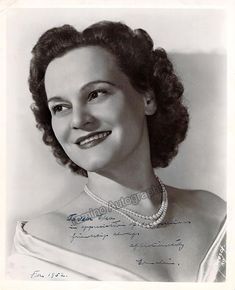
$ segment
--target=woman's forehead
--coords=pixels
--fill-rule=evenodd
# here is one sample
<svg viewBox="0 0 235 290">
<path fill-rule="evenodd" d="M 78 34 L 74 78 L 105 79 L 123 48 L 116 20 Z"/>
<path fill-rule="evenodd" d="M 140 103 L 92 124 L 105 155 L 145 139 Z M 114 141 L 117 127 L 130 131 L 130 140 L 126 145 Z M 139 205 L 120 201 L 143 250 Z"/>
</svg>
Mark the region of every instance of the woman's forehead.
<svg viewBox="0 0 235 290">
<path fill-rule="evenodd" d="M 92 66 L 93 67 L 102 65 L 106 64 L 105 67 L 113 66 L 117 64 L 115 58 L 110 52 L 103 48 L 99 46 L 83 46 L 85 47 L 81 47 L 75 48 L 67 52 L 61 56 L 56 58 L 49 63 L 47 70 L 56 67 L 56 69 L 60 66 L 68 65 L 67 66 L 67 68 L 80 68 Z M 66 66 L 63 68 L 66 69 Z"/>
<path fill-rule="evenodd" d="M 118 66 L 115 58 L 110 52 L 103 48 L 99 46 L 87 46 L 74 49 L 68 52 L 62 56 L 54 59 L 48 66 L 45 76 L 45 84 L 47 95 L 54 95 L 59 93 L 65 89 L 67 90 L 66 85 L 70 86 L 72 91 L 74 85 L 74 89 L 78 89 L 83 86 L 87 83 L 92 82 L 99 80 L 114 82 L 120 83 L 127 80 L 127 78 Z"/>
</svg>

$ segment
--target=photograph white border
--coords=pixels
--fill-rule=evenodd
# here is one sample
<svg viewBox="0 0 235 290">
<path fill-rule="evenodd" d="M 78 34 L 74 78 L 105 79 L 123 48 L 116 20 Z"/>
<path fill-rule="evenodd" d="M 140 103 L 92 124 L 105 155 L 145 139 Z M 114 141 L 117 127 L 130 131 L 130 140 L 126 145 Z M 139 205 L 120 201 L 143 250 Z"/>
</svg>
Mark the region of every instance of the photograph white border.
<svg viewBox="0 0 235 290">
<path fill-rule="evenodd" d="M 234 1 L 213 0 L 197 1 L 171 1 L 163 0 L 155 1 L 148 0 L 142 1 L 124 0 L 86 0 L 70 0 L 51 0 L 46 1 L 30 0 L 24 1 L 2 0 L 0 3 L 0 73 L 1 79 L 0 83 L 1 97 L 1 118 L 0 120 L 1 132 L 0 169 L 1 177 L 0 181 L 1 195 L 0 219 L 1 235 L 1 241 L 0 256 L 5 258 L 5 252 L 6 212 L 5 208 L 6 202 L 6 158 L 6 116 L 5 112 L 6 104 L 5 98 L 6 94 L 6 66 L 5 57 L 7 48 L 6 37 L 6 16 L 9 10 L 15 8 L 77 8 L 81 7 L 86 8 L 166 8 L 208 9 L 206 8 L 226 9 L 227 13 L 227 30 L 228 40 L 227 44 L 228 58 L 227 64 L 228 68 L 228 77 L 227 81 L 228 95 L 228 113 L 227 117 L 228 139 L 227 152 L 228 150 L 227 181 L 228 221 L 227 256 L 227 278 L 225 283 L 179 283 L 140 282 L 61 282 L 43 282 L 9 281 L 5 280 L 5 260 L 1 258 L 0 265 L 1 276 L 0 289 L 36 289 L 64 289 L 65 286 L 68 289 L 138 289 L 162 289 L 189 289 L 206 289 L 235 289 L 235 279 L 233 278 L 235 271 L 235 258 L 234 254 L 235 238 L 234 230 L 235 226 L 234 219 L 234 209 L 235 200 L 233 191 L 234 187 L 234 175 L 235 169 L 234 152 L 235 144 L 234 95 L 233 97 L 235 78 L 234 65 L 235 61 L 234 52 L 235 47 L 233 38 L 235 25 L 234 14 L 235 8 Z"/>
</svg>

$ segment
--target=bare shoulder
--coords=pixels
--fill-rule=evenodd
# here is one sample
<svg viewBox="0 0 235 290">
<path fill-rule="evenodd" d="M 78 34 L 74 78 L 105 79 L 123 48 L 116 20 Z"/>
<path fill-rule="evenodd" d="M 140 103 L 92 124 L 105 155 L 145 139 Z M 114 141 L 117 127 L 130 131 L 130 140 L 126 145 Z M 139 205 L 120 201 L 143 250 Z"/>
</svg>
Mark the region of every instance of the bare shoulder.
<svg viewBox="0 0 235 290">
<path fill-rule="evenodd" d="M 27 222 L 24 226 L 24 230 L 29 234 L 44 241 L 49 242 L 62 247 L 67 244 L 67 240 L 69 235 L 69 224 L 67 220 L 67 217 L 75 212 L 78 213 L 82 213 L 82 198 L 79 196 L 77 199 L 73 200 L 69 203 L 54 211 L 40 215 L 32 219 L 27 221 Z"/>
<path fill-rule="evenodd" d="M 62 242 L 61 237 L 67 235 L 61 235 L 61 231 L 62 229 L 66 230 L 65 224 L 66 222 L 66 217 L 62 214 L 59 212 L 54 211 L 56 212 L 52 212 L 45 214 L 39 216 L 30 220 L 25 224 L 24 229 L 27 233 L 35 237 L 48 242 L 62 246 Z"/>
<path fill-rule="evenodd" d="M 208 220 L 220 223 L 223 221 L 226 215 L 226 205 L 225 201 L 215 194 L 211 192 L 202 190 L 194 190 L 190 191 L 186 191 L 186 195 L 188 196 L 188 201 L 192 203 L 193 208 L 197 209 L 198 213 L 203 219 L 208 219 Z"/>
<path fill-rule="evenodd" d="M 197 225 L 200 230 L 200 226 L 205 227 L 212 233 L 217 233 L 221 226 L 226 216 L 226 202 L 221 198 L 215 194 L 208 191 L 202 190 L 194 190 L 180 189 L 172 187 L 168 187 L 169 195 L 169 204 L 172 203 L 176 205 L 176 208 L 192 218 Z"/>
</svg>

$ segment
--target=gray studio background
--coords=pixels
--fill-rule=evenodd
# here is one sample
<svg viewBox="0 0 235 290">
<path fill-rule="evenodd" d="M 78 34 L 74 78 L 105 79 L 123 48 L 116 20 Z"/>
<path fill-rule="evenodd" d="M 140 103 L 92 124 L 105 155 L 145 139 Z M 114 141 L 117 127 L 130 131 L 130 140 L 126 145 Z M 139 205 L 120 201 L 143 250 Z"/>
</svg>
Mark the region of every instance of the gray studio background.
<svg viewBox="0 0 235 290">
<path fill-rule="evenodd" d="M 68 202 L 78 194 L 82 189 L 86 179 L 73 174 L 66 168 L 61 167 L 41 140 L 41 133 L 35 127 L 35 120 L 29 107 L 32 102 L 27 83 L 31 49 L 43 32 L 50 28 L 68 23 L 73 25 L 80 30 L 97 21 L 106 20 L 122 21 L 133 28 L 143 28 L 152 36 L 156 47 L 160 46 L 167 50 L 178 74 L 185 85 L 185 103 L 188 107 L 191 115 L 190 127 L 186 141 L 180 146 L 179 153 L 168 168 L 158 170 L 158 174 L 165 183 L 176 187 L 209 190 L 226 200 L 226 72 L 225 27 L 225 16 L 222 10 L 190 9 L 94 9 L 13 9 L 9 11 L 7 25 L 7 194 L 7 240 L 8 254 L 11 247 L 16 220 L 25 220 L 56 208 Z"/>
</svg>

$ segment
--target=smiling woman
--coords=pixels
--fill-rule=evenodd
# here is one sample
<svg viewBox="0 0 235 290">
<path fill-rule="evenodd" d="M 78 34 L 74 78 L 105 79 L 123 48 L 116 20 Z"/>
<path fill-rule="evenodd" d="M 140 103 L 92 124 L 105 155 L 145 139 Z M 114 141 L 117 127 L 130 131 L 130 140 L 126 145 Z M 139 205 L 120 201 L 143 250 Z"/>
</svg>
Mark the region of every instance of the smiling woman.
<svg viewBox="0 0 235 290">
<path fill-rule="evenodd" d="M 29 84 L 34 101 L 32 108 L 38 127 L 43 133 L 43 141 L 52 148 L 53 154 L 62 164 L 67 165 L 75 173 L 88 178 L 83 191 L 76 199 L 57 210 L 26 222 L 18 222 L 14 243 L 15 250 L 9 259 L 8 273 L 13 279 L 80 280 L 125 280 L 150 281 L 223 281 L 225 276 L 225 204 L 220 198 L 209 192 L 198 190 L 183 190 L 164 185 L 154 171 L 155 168 L 166 167 L 178 151 L 178 147 L 186 135 L 189 117 L 186 107 L 182 103 L 183 87 L 174 72 L 173 66 L 164 50 L 154 48 L 153 42 L 147 32 L 141 29 L 132 30 L 123 23 L 102 21 L 79 32 L 69 25 L 51 29 L 42 35 L 33 49 L 33 57 L 31 61 Z"/>
<path fill-rule="evenodd" d="M 143 145 L 139 141 L 143 135 L 144 125 L 144 100 L 143 95 L 134 90 L 125 74 L 119 69 L 113 56 L 107 51 L 102 48 L 95 46 L 89 46 L 74 49 L 62 57 L 54 60 L 48 65 L 45 76 L 45 87 L 47 96 L 49 100 L 49 108 L 52 114 L 52 127 L 57 139 L 70 159 L 81 167 L 90 172 L 94 172 L 98 170 L 110 171 L 111 167 L 119 165 L 124 166 L 124 159 L 129 163 L 128 155 L 135 159 L 140 154 L 140 150 L 135 147 L 138 145 L 140 149 Z M 132 133 L 131 138 L 126 138 L 131 129 Z M 146 149 L 142 151 L 144 153 L 148 151 L 146 139 L 145 144 Z M 136 152 L 136 155 L 130 153 L 131 151 Z"/>
</svg>

